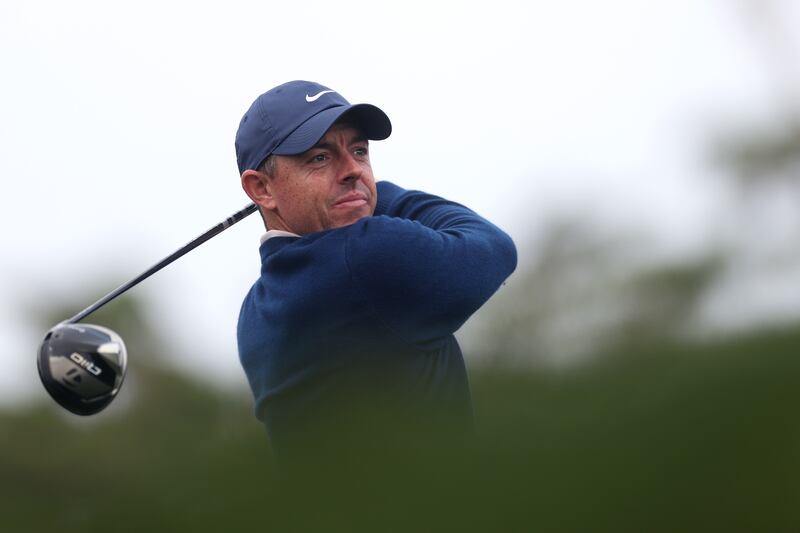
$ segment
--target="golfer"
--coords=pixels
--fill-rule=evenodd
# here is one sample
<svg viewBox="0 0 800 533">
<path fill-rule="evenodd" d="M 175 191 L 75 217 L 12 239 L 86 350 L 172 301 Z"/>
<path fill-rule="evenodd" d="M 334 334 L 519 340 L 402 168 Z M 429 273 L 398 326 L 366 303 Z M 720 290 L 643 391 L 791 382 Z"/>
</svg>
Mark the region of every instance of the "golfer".
<svg viewBox="0 0 800 533">
<path fill-rule="evenodd" d="M 265 424 L 274 454 L 287 456 L 296 450 L 335 446 L 344 429 L 357 430 L 362 438 L 413 427 L 417 438 L 429 431 L 466 435 L 472 430 L 472 408 L 466 367 L 454 333 L 498 288 L 516 267 L 516 248 L 507 234 L 464 206 L 418 191 L 407 190 L 387 181 L 376 182 L 370 162 L 369 141 L 386 139 L 391 133 L 391 121 L 381 109 L 369 104 L 352 105 L 336 91 L 315 82 L 291 81 L 259 95 L 242 118 L 235 143 L 242 188 L 258 206 L 266 227 L 260 246 L 261 272 L 242 304 L 238 326 L 239 356 L 254 396 L 256 416 Z"/>
</svg>

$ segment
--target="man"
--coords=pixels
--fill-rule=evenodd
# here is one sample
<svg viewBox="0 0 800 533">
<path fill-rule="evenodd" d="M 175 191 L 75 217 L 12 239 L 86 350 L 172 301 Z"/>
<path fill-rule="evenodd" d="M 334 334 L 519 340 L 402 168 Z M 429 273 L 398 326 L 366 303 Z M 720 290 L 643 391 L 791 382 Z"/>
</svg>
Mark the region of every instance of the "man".
<svg viewBox="0 0 800 533">
<path fill-rule="evenodd" d="M 392 125 L 383 111 L 369 104 L 351 105 L 335 91 L 316 83 L 295 80 L 272 89 L 257 98 L 242 119 L 236 138 L 237 160 L 245 193 L 258 205 L 267 229 L 260 248 L 261 275 L 243 301 L 237 330 L 240 358 L 254 395 L 256 416 L 265 423 L 275 453 L 290 457 L 295 451 L 337 446 L 352 429 L 362 442 L 413 434 L 415 439 L 443 431 L 449 435 L 468 434 L 472 421 L 469 386 L 462 354 L 453 334 L 492 294 L 516 267 L 516 250 L 509 236 L 464 206 L 417 191 L 408 191 L 385 181 L 376 184 L 369 156 L 369 141 L 388 138 Z"/>
</svg>

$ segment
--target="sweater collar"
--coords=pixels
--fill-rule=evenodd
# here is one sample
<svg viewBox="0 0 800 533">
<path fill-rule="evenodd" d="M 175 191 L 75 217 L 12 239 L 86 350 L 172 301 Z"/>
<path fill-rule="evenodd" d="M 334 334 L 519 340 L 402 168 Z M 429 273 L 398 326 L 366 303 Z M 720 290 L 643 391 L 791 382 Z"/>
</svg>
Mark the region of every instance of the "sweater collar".
<svg viewBox="0 0 800 533">
<path fill-rule="evenodd" d="M 266 261 L 267 257 L 281 248 L 288 243 L 293 242 L 300 238 L 300 236 L 289 232 L 277 230 L 269 230 L 262 236 L 259 251 L 262 262 Z"/>
<path fill-rule="evenodd" d="M 275 237 L 291 237 L 298 238 L 301 236 L 294 233 L 286 231 L 280 230 L 276 230 L 272 229 L 274 230 L 269 230 L 261 236 L 260 242 L 263 244 L 268 240 Z"/>
</svg>

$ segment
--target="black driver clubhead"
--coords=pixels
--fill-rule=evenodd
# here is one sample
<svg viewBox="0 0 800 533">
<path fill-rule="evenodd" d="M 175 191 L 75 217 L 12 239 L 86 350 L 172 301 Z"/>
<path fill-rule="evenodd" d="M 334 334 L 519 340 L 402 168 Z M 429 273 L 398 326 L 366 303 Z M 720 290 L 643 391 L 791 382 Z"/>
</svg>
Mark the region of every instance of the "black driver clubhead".
<svg viewBox="0 0 800 533">
<path fill-rule="evenodd" d="M 113 399 L 119 391 L 125 376 L 127 365 L 127 352 L 121 337 L 110 329 L 96 325 L 63 323 L 52 328 L 46 335 L 40 349 L 37 364 L 40 377 L 45 389 L 57 403 L 74 414 L 85 416 L 94 414 L 105 408 Z"/>
</svg>

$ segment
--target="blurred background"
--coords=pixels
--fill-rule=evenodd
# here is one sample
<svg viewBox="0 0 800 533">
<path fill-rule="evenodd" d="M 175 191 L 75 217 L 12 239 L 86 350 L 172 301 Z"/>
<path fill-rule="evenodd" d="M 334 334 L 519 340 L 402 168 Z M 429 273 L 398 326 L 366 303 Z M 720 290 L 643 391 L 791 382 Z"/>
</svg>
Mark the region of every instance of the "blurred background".
<svg viewBox="0 0 800 533">
<path fill-rule="evenodd" d="M 796 531 L 800 526 L 800 431 L 796 415 L 800 386 L 800 4 L 787 0 L 487 2 L 224 2 L 68 2 L 11 0 L 0 4 L 0 180 L 0 254 L 0 507 L 9 531 L 96 531 L 114 529 L 214 530 L 257 525 L 273 530 L 664 530 Z M 89 420 L 65 414 L 46 396 L 35 371 L 35 355 L 45 332 L 248 203 L 238 184 L 233 139 L 240 117 L 258 94 L 291 78 L 320 81 L 354 102 L 376 103 L 392 118 L 394 134 L 371 148 L 375 176 L 462 202 L 508 231 L 519 247 L 519 269 L 458 334 L 468 360 L 479 430 L 476 455 L 466 459 L 432 452 L 425 472 L 382 464 L 371 481 L 318 471 L 287 483 L 276 471 L 236 354 L 235 329 L 241 299 L 258 274 L 261 221 L 251 216 L 88 319 L 113 329 L 127 341 L 131 363 L 125 387 L 110 408 Z M 292 496 L 313 485 L 319 493 L 311 506 Z"/>
</svg>

